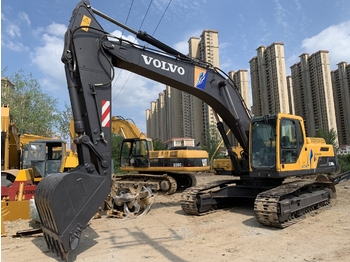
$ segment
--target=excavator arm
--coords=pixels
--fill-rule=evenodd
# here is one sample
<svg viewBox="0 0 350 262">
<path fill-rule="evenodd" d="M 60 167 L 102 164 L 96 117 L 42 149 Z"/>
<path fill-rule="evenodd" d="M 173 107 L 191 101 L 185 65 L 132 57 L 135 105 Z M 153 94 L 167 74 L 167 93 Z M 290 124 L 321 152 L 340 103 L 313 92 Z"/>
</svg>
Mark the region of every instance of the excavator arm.
<svg viewBox="0 0 350 262">
<path fill-rule="evenodd" d="M 141 132 L 133 121 L 132 119 L 126 119 L 121 116 L 112 116 L 112 133 L 118 134 L 124 138 L 146 138 L 145 134 Z"/>
<path fill-rule="evenodd" d="M 144 32 L 137 32 L 116 21 L 91 7 L 89 1 L 83 0 L 74 9 L 65 37 L 62 61 L 64 63 L 69 95 L 74 119 L 74 128 L 77 135 L 74 140 L 77 148 L 79 164 L 76 168 L 64 173 L 56 173 L 44 178 L 40 183 L 35 193 L 35 201 L 42 224 L 43 233 L 48 246 L 52 251 L 56 251 L 62 258 L 68 260 L 68 252 L 75 249 L 79 243 L 82 231 L 104 200 L 110 191 L 112 170 L 111 155 L 111 86 L 114 75 L 114 67 L 125 69 L 143 76 L 173 87 L 191 94 L 210 105 L 232 131 L 243 148 L 248 151 L 248 136 L 250 121 L 250 116 L 238 91 L 230 80 L 216 68 L 206 63 L 188 57 L 158 41 Z M 150 49 L 120 38 L 116 38 L 105 31 L 96 19 L 95 14 L 133 33 L 140 39 L 152 45 L 158 49 Z"/>
</svg>

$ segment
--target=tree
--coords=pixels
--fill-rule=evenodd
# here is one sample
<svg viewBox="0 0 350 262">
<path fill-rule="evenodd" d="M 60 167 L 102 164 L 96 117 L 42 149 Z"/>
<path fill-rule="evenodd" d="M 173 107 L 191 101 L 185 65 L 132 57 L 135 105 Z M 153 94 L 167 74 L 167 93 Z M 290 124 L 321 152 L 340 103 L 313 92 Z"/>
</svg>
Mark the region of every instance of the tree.
<svg viewBox="0 0 350 262">
<path fill-rule="evenodd" d="M 341 167 L 341 172 L 345 172 L 350 170 L 350 154 L 345 154 L 347 155 L 338 155 L 339 164 Z"/>
<path fill-rule="evenodd" d="M 112 156 L 114 167 L 114 173 L 120 173 L 120 162 L 119 164 L 120 158 L 120 150 L 124 139 L 123 137 L 116 134 L 112 133 L 112 152 Z"/>
<path fill-rule="evenodd" d="M 209 130 L 206 135 L 206 139 L 205 144 L 202 148 L 208 152 L 209 156 L 209 160 L 212 158 L 220 143 L 222 139 L 220 134 L 216 126 L 212 125 L 214 126 L 210 126 Z M 220 155 L 217 155 L 215 156 L 220 157 Z"/>
<path fill-rule="evenodd" d="M 151 140 L 153 141 L 153 149 L 156 150 L 165 150 L 166 146 L 162 143 L 162 141 L 158 139 Z"/>
<path fill-rule="evenodd" d="M 54 133 L 54 129 L 56 125 L 57 118 L 59 113 L 57 109 L 58 99 L 54 99 L 48 95 L 42 92 L 41 88 L 37 80 L 33 78 L 32 74 L 25 76 L 23 71 L 21 70 L 8 78 L 13 85 L 9 87 L 5 85 L 6 80 L 3 81 L 3 75 L 5 71 L 2 71 L 2 97 L 1 104 L 10 106 L 10 113 L 19 130 L 19 133 L 26 133 L 51 137 Z"/>
<path fill-rule="evenodd" d="M 338 147 L 337 142 L 337 135 L 336 131 L 333 128 L 328 131 L 327 131 L 323 129 L 318 129 L 316 132 L 315 136 L 317 137 L 324 138 L 327 144 L 331 144 L 336 148 Z"/>
<path fill-rule="evenodd" d="M 56 131 L 61 138 L 65 140 L 67 140 L 70 136 L 70 121 L 72 118 L 72 111 L 70 106 L 68 106 L 65 102 L 65 110 L 56 115 L 55 116 L 56 121 L 55 123 L 55 127 Z"/>
</svg>

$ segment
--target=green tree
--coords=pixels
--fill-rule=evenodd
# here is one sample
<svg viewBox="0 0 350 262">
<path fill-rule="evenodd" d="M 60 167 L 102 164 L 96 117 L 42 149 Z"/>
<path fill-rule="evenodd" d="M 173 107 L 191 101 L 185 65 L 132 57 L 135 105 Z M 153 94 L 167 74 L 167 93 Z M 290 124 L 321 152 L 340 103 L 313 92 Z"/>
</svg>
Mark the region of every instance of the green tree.
<svg viewBox="0 0 350 262">
<path fill-rule="evenodd" d="M 337 142 L 337 135 L 336 131 L 333 128 L 328 131 L 323 129 L 321 129 L 317 130 L 315 136 L 317 137 L 324 138 L 327 144 L 331 144 L 336 148 L 338 147 Z"/>
<path fill-rule="evenodd" d="M 211 126 L 210 126 L 209 130 L 206 135 L 205 138 L 206 138 L 205 145 L 201 147 L 208 152 L 209 156 L 209 160 L 211 159 L 215 152 L 222 139 L 220 134 L 215 125 Z M 217 154 L 213 157 L 217 158 L 222 157 L 220 154 Z"/>
<path fill-rule="evenodd" d="M 339 165 L 340 163 L 341 168 L 341 172 L 345 172 L 350 170 L 350 154 L 346 154 L 348 155 L 338 155 Z"/>
<path fill-rule="evenodd" d="M 153 145 L 153 149 L 156 150 L 165 150 L 166 148 L 166 147 L 162 142 L 162 141 L 158 139 L 154 139 L 153 141 L 152 139 Z"/>
<path fill-rule="evenodd" d="M 67 103 L 65 103 L 65 110 L 61 112 L 55 116 L 56 121 L 54 126 L 58 135 L 63 139 L 66 140 L 70 137 L 70 121 L 72 118 L 72 111 L 70 105 L 69 107 Z"/>
<path fill-rule="evenodd" d="M 25 76 L 23 71 L 21 70 L 8 78 L 13 85 L 13 88 L 6 86 L 6 81 L 2 81 L 2 96 L 1 105 L 9 105 L 11 116 L 18 128 L 20 133 L 26 133 L 50 137 L 54 134 L 54 130 L 56 125 L 57 117 L 59 113 L 57 107 L 58 99 L 55 99 L 42 92 L 41 88 L 37 80 L 33 78 L 32 74 Z M 2 78 L 4 75 L 5 71 L 2 71 Z"/>
<path fill-rule="evenodd" d="M 123 140 L 124 140 L 124 138 L 116 134 L 112 133 L 112 156 L 114 168 L 114 173 L 121 173 L 120 168 L 120 162 L 119 164 L 120 158 L 120 152 Z"/>
</svg>

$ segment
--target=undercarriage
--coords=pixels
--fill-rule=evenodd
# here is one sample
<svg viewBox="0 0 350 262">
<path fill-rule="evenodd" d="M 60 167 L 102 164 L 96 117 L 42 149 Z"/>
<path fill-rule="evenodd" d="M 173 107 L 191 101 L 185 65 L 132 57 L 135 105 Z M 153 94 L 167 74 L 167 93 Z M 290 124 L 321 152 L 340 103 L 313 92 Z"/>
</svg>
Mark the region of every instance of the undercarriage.
<svg viewBox="0 0 350 262">
<path fill-rule="evenodd" d="M 256 180 L 246 181 L 237 179 L 235 180 L 222 181 L 206 185 L 202 187 L 192 187 L 185 190 L 181 197 L 181 206 L 184 212 L 190 215 L 204 215 L 215 211 L 218 209 L 232 206 L 232 203 L 240 199 L 255 199 L 254 206 L 255 215 L 258 222 L 264 225 L 279 228 L 283 228 L 291 225 L 303 218 L 305 214 L 321 208 L 328 205 L 336 196 L 335 188 L 333 182 L 307 179 L 301 179 L 282 183 L 282 180 Z"/>
</svg>

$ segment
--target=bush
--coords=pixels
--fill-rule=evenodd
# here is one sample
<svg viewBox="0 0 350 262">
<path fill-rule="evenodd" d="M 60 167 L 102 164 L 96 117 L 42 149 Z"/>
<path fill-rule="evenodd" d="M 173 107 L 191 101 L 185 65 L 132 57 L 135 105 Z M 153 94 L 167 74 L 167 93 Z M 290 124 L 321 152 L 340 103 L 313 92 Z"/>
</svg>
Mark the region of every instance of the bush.
<svg viewBox="0 0 350 262">
<path fill-rule="evenodd" d="M 350 170 L 350 154 L 346 154 L 348 155 L 338 155 L 339 165 L 340 163 L 341 168 L 341 172 L 345 172 L 349 170 Z"/>
</svg>

